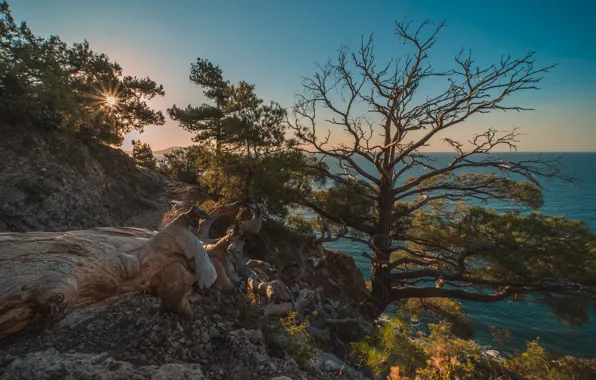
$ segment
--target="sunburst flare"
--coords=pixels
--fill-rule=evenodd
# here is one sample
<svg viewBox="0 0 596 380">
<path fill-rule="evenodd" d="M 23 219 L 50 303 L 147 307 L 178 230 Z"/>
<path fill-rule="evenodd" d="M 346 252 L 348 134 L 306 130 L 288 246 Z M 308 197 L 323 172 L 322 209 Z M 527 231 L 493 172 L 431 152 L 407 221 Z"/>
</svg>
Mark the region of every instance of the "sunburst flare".
<svg viewBox="0 0 596 380">
<path fill-rule="evenodd" d="M 115 106 L 117 102 L 117 98 L 115 96 L 107 95 L 105 100 L 108 106 L 113 107 L 111 106 Z"/>
</svg>

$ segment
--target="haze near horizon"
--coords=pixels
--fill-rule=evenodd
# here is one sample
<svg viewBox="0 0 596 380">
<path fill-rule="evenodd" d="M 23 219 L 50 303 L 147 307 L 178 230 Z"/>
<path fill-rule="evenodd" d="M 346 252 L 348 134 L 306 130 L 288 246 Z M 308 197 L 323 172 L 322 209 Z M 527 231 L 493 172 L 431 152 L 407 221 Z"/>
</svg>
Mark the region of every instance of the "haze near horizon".
<svg viewBox="0 0 596 380">
<path fill-rule="evenodd" d="M 251 4 L 237 0 L 210 2 L 183 0 L 166 3 L 149 0 L 116 1 L 62 0 L 51 2 L 40 0 L 21 0 L 12 2 L 13 14 L 18 21 L 26 20 L 35 34 L 43 36 L 56 35 L 70 43 L 87 39 L 94 50 L 105 53 L 123 66 L 125 74 L 151 78 L 165 87 L 166 96 L 150 102 L 154 107 L 163 111 L 175 104 L 182 106 L 206 102 L 201 89 L 188 81 L 190 63 L 200 56 L 222 67 L 226 78 L 233 82 L 245 80 L 256 85 L 257 94 L 267 101 L 273 100 L 290 109 L 295 95 L 302 91 L 301 78 L 313 75 L 315 65 L 336 57 L 338 48 L 346 44 L 356 49 L 361 37 L 374 33 L 378 60 L 384 61 L 401 56 L 402 46 L 393 33 L 394 21 L 409 17 L 415 24 L 428 19 L 435 22 L 446 20 L 448 26 L 441 31 L 431 57 L 433 65 L 450 67 L 454 57 L 462 48 L 470 50 L 479 64 L 498 62 L 502 54 L 523 55 L 528 51 L 536 51 L 537 66 L 557 65 L 540 84 L 541 89 L 512 97 L 515 104 L 536 110 L 523 112 L 493 113 L 473 118 L 450 132 L 450 136 L 464 140 L 491 127 L 502 130 L 517 128 L 522 135 L 519 151 L 596 151 L 596 50 L 596 31 L 589 26 L 596 13 L 596 4 L 588 1 L 503 1 L 499 3 L 454 1 L 445 4 L 440 1 L 328 1 L 322 5 L 315 1 L 283 3 L 266 0 Z M 158 150 L 191 144 L 190 134 L 168 119 L 164 127 L 147 127 L 142 136 L 135 132 L 128 135 L 122 149 L 131 150 L 131 139 L 140 139 Z M 448 147 L 436 140 L 427 151 L 447 151 Z"/>
</svg>

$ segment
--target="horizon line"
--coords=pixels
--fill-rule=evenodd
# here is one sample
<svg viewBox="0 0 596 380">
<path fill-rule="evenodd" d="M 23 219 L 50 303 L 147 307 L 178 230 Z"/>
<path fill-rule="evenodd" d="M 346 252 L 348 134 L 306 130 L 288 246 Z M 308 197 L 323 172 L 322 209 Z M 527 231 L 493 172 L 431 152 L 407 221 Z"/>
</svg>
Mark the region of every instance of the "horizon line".
<svg viewBox="0 0 596 380">
<path fill-rule="evenodd" d="M 596 149 L 591 150 L 546 150 L 542 151 L 534 150 L 513 150 L 515 151 L 497 150 L 486 153 L 596 153 Z M 152 152 L 160 151 L 164 150 L 182 148 L 186 148 L 195 144 L 190 145 L 182 146 L 172 146 L 160 149 L 153 149 L 152 147 Z M 455 151 L 425 151 L 421 153 L 458 153 Z M 120 147 L 117 148 L 125 152 L 132 152 L 132 150 L 125 150 Z M 313 153 L 317 153 L 322 154 L 319 152 L 310 152 Z"/>
</svg>

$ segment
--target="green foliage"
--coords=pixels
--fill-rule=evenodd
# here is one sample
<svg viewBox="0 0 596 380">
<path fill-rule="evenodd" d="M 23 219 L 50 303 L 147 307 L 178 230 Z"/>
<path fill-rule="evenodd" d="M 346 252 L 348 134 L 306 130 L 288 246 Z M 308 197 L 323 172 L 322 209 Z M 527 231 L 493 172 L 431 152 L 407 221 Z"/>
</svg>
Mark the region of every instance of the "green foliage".
<svg viewBox="0 0 596 380">
<path fill-rule="evenodd" d="M 418 343 L 422 348 L 426 357 L 426 366 L 416 370 L 416 375 L 426 379 L 444 379 L 446 380 L 456 378 L 462 379 L 469 378 L 473 378 L 481 374 L 476 365 L 479 361 L 481 352 L 481 347 L 473 341 L 457 338 L 450 333 L 451 327 L 447 323 L 429 324 L 430 332 L 428 335 L 420 334 L 421 336 L 417 339 Z"/>
<path fill-rule="evenodd" d="M 135 161 L 137 165 L 145 168 L 155 170 L 157 167 L 157 162 L 152 150 L 149 144 L 143 143 L 139 140 L 132 140 L 133 149 L 132 152 L 132 156 Z"/>
<path fill-rule="evenodd" d="M 308 244 L 309 247 L 312 246 L 313 236 L 300 233 L 292 227 L 291 222 L 287 223 L 286 219 L 280 220 L 277 218 L 271 218 L 267 220 L 264 229 L 271 243 L 296 248 L 300 247 L 304 244 Z M 286 218 L 290 217 L 289 214 Z"/>
<path fill-rule="evenodd" d="M 377 379 L 401 380 L 412 379 L 433 379 L 440 380 L 463 379 L 544 379 L 554 380 L 575 379 L 593 379 L 596 374 L 596 359 L 585 359 L 568 356 L 556 359 L 539 345 L 538 341 L 528 342 L 527 350 L 519 355 L 511 355 L 502 360 L 496 361 L 482 353 L 481 347 L 471 340 L 462 339 L 453 335 L 451 326 L 447 323 L 429 324 L 429 334 L 419 333 L 415 336 L 410 333 L 409 326 L 396 317 L 380 328 L 371 336 L 360 342 L 352 343 L 352 352 L 360 361 L 360 365 L 368 370 Z"/>
<path fill-rule="evenodd" d="M 451 172 L 438 175 L 423 181 L 417 187 L 423 189 L 429 189 L 438 188 L 456 190 L 460 192 L 459 196 L 454 196 L 447 198 L 453 200 L 474 198 L 479 200 L 496 199 L 510 200 L 524 205 L 533 209 L 537 209 L 543 205 L 543 196 L 540 189 L 537 185 L 524 181 L 516 181 L 510 178 L 500 177 L 495 173 L 470 172 L 458 174 Z M 417 177 L 406 179 L 406 183 L 412 182 L 418 179 Z"/>
<path fill-rule="evenodd" d="M 218 155 L 212 154 L 203 169 L 203 173 L 199 182 L 213 193 L 219 195 L 224 202 L 231 202 L 249 197 L 262 201 L 270 214 L 282 217 L 288 214 L 288 207 L 297 204 L 302 195 L 311 191 L 316 174 L 304 168 L 307 158 L 298 151 L 289 149 L 266 153 L 256 156 L 223 152 Z"/>
<path fill-rule="evenodd" d="M 596 378 L 596 359 L 585 359 L 568 356 L 556 359 L 539 345 L 539 340 L 527 342 L 527 347 L 526 351 L 519 355 L 508 358 L 500 364 L 504 372 L 513 378 L 555 380 L 590 380 Z"/>
<path fill-rule="evenodd" d="M 219 67 L 204 59 L 198 58 L 196 63 L 191 64 L 190 81 L 204 89 L 203 94 L 215 104 L 203 104 L 197 107 L 189 105 L 185 108 L 180 108 L 174 105 L 167 112 L 173 120 L 178 121 L 181 127 L 195 134 L 193 141 L 208 145 L 215 144 L 215 150 L 219 153 L 222 149 L 231 148 L 226 145 L 237 139 L 241 119 L 238 114 L 247 109 L 256 109 L 262 102 L 254 92 L 254 86 L 242 81 L 235 86 L 223 78 L 223 72 Z"/>
<path fill-rule="evenodd" d="M 314 340 L 310 334 L 305 330 L 308 325 L 308 322 L 297 323 L 298 316 L 296 312 L 292 311 L 285 317 L 281 319 L 281 323 L 284 329 L 290 338 L 290 342 L 289 349 L 291 354 L 303 367 L 307 367 L 310 362 L 314 359 L 317 353 L 317 350 L 314 344 Z"/>
<path fill-rule="evenodd" d="M 418 259 L 420 254 L 434 267 L 412 272 L 426 277 L 428 281 L 434 281 L 439 288 L 448 288 L 449 284 L 473 286 L 487 294 L 492 293 L 497 294 L 507 285 L 512 295 L 518 294 L 520 298 L 529 293 L 534 293 L 533 299 L 548 306 L 561 321 L 570 325 L 585 323 L 588 319 L 587 310 L 593 306 L 594 289 L 589 285 L 596 283 L 596 236 L 584 222 L 571 220 L 559 216 L 551 217 L 536 212 L 523 216 L 516 212 L 499 213 L 477 206 L 460 205 L 449 208 L 442 207 L 434 210 L 420 210 L 414 213 L 414 218 L 410 226 L 402 235 L 408 243 L 405 249 L 397 251 L 393 256 L 395 262 L 406 262 Z M 416 278 L 416 274 L 404 274 L 395 275 L 404 279 Z M 582 288 L 579 284 L 588 285 Z"/>
<path fill-rule="evenodd" d="M 282 217 L 288 213 L 288 207 L 296 203 L 298 197 L 311 191 L 311 181 L 317 174 L 305 168 L 307 160 L 304 155 L 295 149 L 296 142 L 286 137 L 286 110 L 276 103 L 265 104 L 256 95 L 254 86 L 243 81 L 233 84 L 224 79 L 222 69 L 206 60 L 199 58 L 191 67 L 190 81 L 203 88 L 204 94 L 212 103 L 195 107 L 190 105 L 184 110 L 174 105 L 168 112 L 172 119 L 178 121 L 183 128 L 195 134 L 194 141 L 199 143 L 205 153 L 200 168 L 199 182 L 222 201 L 231 202 L 247 198 L 257 198 L 265 204 L 269 213 Z"/>
<path fill-rule="evenodd" d="M 426 319 L 432 321 L 443 321 L 448 322 L 452 333 L 459 338 L 470 339 L 474 334 L 474 330 L 472 322 L 466 315 L 461 304 L 455 300 L 444 298 L 428 298 L 424 299 L 416 298 L 409 298 L 397 302 L 399 314 L 402 318 L 410 318 L 414 317 L 420 319 Z"/>
<path fill-rule="evenodd" d="M 175 149 L 170 152 L 165 153 L 163 157 L 157 161 L 158 170 L 163 174 L 175 180 L 191 184 L 196 184 L 201 173 L 207 166 L 209 156 L 205 148 L 197 145 Z"/>
<path fill-rule="evenodd" d="M 320 190 L 314 191 L 311 198 L 313 203 L 322 207 L 330 214 L 338 216 L 352 228 L 352 235 L 361 237 L 363 230 L 373 228 L 378 218 L 378 210 L 376 209 L 374 200 L 366 197 L 366 195 L 371 195 L 370 189 L 358 181 L 347 181 L 344 183 L 337 183 L 332 187 L 326 190 Z"/>
<path fill-rule="evenodd" d="M 360 362 L 360 366 L 368 369 L 376 379 L 385 378 L 389 373 L 392 367 L 399 363 L 404 368 L 401 370 L 407 373 L 412 373 L 425 362 L 423 352 L 420 348 L 413 340 L 409 339 L 410 327 L 399 318 L 395 317 L 388 322 L 384 324 L 371 336 L 359 342 L 353 342 L 350 346 L 353 354 L 357 357 Z"/>
<path fill-rule="evenodd" d="M 325 205 L 328 211 L 341 215 L 347 214 L 350 215 L 357 215 L 360 219 L 367 220 L 372 220 L 376 215 L 375 202 L 372 200 L 361 195 L 371 195 L 370 190 L 365 186 L 359 182 L 355 181 L 349 181 L 346 183 L 337 183 L 329 189 L 316 192 L 315 197 L 318 202 Z"/>
<path fill-rule="evenodd" d="M 39 128 L 56 129 L 76 134 L 85 140 L 92 139 L 111 144 L 120 145 L 125 134 L 133 130 L 142 131 L 146 125 L 162 125 L 165 120 L 161 112 L 155 111 L 148 106 L 147 101 L 158 95 L 164 95 L 163 87 L 148 79 L 122 75 L 122 69 L 117 63 L 111 62 L 105 54 L 94 52 L 86 41 L 69 46 L 55 36 L 44 38 L 34 36 L 26 24 L 17 25 L 12 17 L 7 2 L 0 2 L 0 122 Z"/>
<path fill-rule="evenodd" d="M 302 213 L 297 213 L 295 214 L 286 216 L 285 220 L 285 224 L 288 229 L 298 234 L 306 236 L 314 236 L 314 228 L 312 220 L 307 220 Z"/>
<path fill-rule="evenodd" d="M 285 317 L 281 319 L 275 318 L 269 318 L 262 328 L 267 346 L 275 357 L 282 353 L 290 354 L 302 368 L 309 368 L 312 361 L 318 353 L 318 351 L 310 334 L 306 333 L 306 328 L 309 322 L 297 322 L 297 316 L 296 312 L 292 311 Z"/>
</svg>

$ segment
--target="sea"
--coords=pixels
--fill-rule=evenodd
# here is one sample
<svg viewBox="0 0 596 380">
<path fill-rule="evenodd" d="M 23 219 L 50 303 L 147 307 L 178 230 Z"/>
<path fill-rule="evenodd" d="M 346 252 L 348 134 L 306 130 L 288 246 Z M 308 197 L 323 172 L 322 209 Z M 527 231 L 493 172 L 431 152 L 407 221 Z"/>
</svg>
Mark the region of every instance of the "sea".
<svg viewBox="0 0 596 380">
<path fill-rule="evenodd" d="M 576 327 L 569 327 L 559 321 L 547 307 L 535 302 L 530 297 L 522 301 L 506 301 L 491 303 L 462 302 L 465 311 L 473 322 L 475 329 L 475 340 L 481 345 L 497 348 L 490 327 L 510 330 L 511 337 L 501 349 L 507 351 L 523 351 L 527 342 L 538 338 L 541 345 L 554 353 L 581 356 L 596 356 L 596 315 L 592 310 L 589 323 Z M 493 153 L 506 161 L 517 161 L 535 158 L 539 156 L 544 160 L 560 160 L 562 170 L 561 173 L 572 177 L 575 181 L 571 182 L 554 179 L 541 181 L 544 197 L 544 204 L 538 211 L 548 215 L 562 215 L 569 219 L 576 219 L 585 221 L 596 232 L 596 152 L 529 153 L 525 152 Z M 353 257 L 366 280 L 370 280 L 370 262 L 361 256 L 362 252 L 370 249 L 366 246 L 342 239 L 340 241 L 326 244 L 327 248 L 337 250 Z M 434 160 L 436 165 L 447 164 L 454 156 L 450 153 L 430 153 L 429 156 Z M 495 201 L 483 206 L 502 212 L 513 207 L 509 204 Z M 409 178 L 424 173 L 424 169 L 417 169 L 407 173 Z M 366 162 L 361 162 L 362 166 L 372 169 Z M 334 163 L 328 162 L 332 169 Z"/>
</svg>

